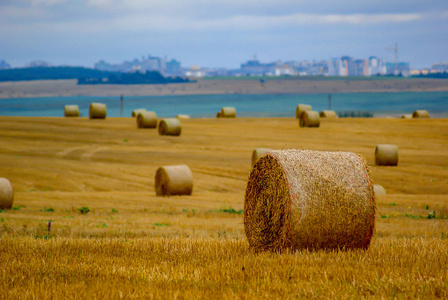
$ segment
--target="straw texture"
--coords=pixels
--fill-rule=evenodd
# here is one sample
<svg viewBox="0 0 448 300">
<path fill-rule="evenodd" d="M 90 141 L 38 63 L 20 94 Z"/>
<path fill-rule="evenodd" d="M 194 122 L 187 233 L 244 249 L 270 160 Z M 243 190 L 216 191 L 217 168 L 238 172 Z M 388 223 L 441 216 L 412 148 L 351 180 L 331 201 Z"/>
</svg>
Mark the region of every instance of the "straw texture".
<svg viewBox="0 0 448 300">
<path fill-rule="evenodd" d="M 303 112 L 304 111 L 310 111 L 312 110 L 312 106 L 310 105 L 303 104 L 299 104 L 298 106 L 297 104 L 296 113 L 296 118 L 299 119 L 300 119 L 301 115 Z"/>
<path fill-rule="evenodd" d="M 320 117 L 323 118 L 338 118 L 338 117 L 335 111 L 330 111 L 326 110 L 328 111 L 321 111 L 320 113 Z"/>
<path fill-rule="evenodd" d="M 64 110 L 64 116 L 67 117 L 79 117 L 80 113 L 79 114 L 79 109 L 78 105 L 65 105 Z"/>
<path fill-rule="evenodd" d="M 107 114 L 107 107 L 105 104 L 101 103 L 91 103 L 89 111 L 89 118 L 92 119 L 105 119 Z"/>
<path fill-rule="evenodd" d="M 176 118 L 181 119 L 190 119 L 190 116 L 188 115 L 181 114 L 176 116 L 178 117 Z"/>
<path fill-rule="evenodd" d="M 319 127 L 320 125 L 320 120 L 319 113 L 316 111 L 305 111 L 301 113 L 301 116 L 299 120 L 299 126 L 302 127 Z"/>
<path fill-rule="evenodd" d="M 147 110 L 144 108 L 139 108 L 141 109 L 136 109 L 132 111 L 132 117 L 138 117 L 138 114 L 142 112 L 144 112 Z"/>
<path fill-rule="evenodd" d="M 156 128 L 157 126 L 157 121 L 158 121 L 156 113 L 153 111 L 142 111 L 144 112 L 139 112 L 136 120 L 138 129 L 139 128 Z"/>
<path fill-rule="evenodd" d="M 184 195 L 191 195 L 193 188 L 193 178 L 192 173 L 188 166 L 184 165 L 178 165 L 174 166 L 167 166 L 161 167 L 156 171 L 155 180 L 155 187 L 157 196 Z"/>
<path fill-rule="evenodd" d="M 428 111 L 424 110 L 417 110 L 413 112 L 412 117 L 413 118 L 428 118 L 430 117 Z"/>
<path fill-rule="evenodd" d="M 253 167 L 260 157 L 272 150 L 271 149 L 265 148 L 256 148 L 255 150 L 254 148 L 252 155 L 251 166 Z"/>
<path fill-rule="evenodd" d="M 220 117 L 225 118 L 236 118 L 236 109 L 233 107 L 224 107 L 221 109 L 221 113 Z"/>
<path fill-rule="evenodd" d="M 396 145 L 381 144 L 376 146 L 375 151 L 375 164 L 381 166 L 397 166 L 398 162 L 398 146 Z"/>
<path fill-rule="evenodd" d="M 5 178 L 0 178 L 0 209 L 11 209 L 13 203 L 14 195 L 12 186 L 10 182 Z"/>
<path fill-rule="evenodd" d="M 386 195 L 386 191 L 383 186 L 376 184 L 374 186 L 374 191 L 375 195 Z"/>
<path fill-rule="evenodd" d="M 159 135 L 164 135 L 179 136 L 181 133 L 181 124 L 178 118 L 168 118 L 166 119 L 162 119 L 159 123 L 158 127 L 158 131 Z"/>
<path fill-rule="evenodd" d="M 250 246 L 257 251 L 278 251 L 285 248 L 298 249 L 339 249 L 368 248 L 374 231 L 376 206 L 373 186 L 366 163 L 359 155 L 347 152 L 330 152 L 303 150 L 272 150 L 258 160 L 251 172 L 246 189 L 244 208 L 244 227 Z"/>
</svg>

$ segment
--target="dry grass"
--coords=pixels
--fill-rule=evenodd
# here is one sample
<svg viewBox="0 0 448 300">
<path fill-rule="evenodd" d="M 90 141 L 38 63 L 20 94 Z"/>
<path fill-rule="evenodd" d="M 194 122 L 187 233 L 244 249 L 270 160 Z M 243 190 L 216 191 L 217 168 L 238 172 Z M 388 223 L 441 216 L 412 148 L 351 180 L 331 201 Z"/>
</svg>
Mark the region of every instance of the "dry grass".
<svg viewBox="0 0 448 300">
<path fill-rule="evenodd" d="M 137 130 L 133 118 L 109 118 L 105 120 L 90 120 L 86 118 L 34 118 L 0 117 L 0 176 L 10 179 L 15 191 L 14 209 L 0 212 L 0 259 L 2 263 L 0 286 L 5 298 L 108 298 L 129 297 L 152 298 L 264 298 L 324 297 L 337 298 L 383 297 L 422 298 L 448 297 L 448 144 L 448 119 L 322 119 L 320 128 L 299 128 L 295 118 L 260 119 L 240 118 L 231 120 L 209 119 L 182 120 L 183 131 L 180 137 L 159 136 L 157 132 Z M 371 167 L 373 181 L 387 189 L 387 195 L 377 197 L 376 232 L 368 251 L 327 252 L 319 251 L 276 254 L 251 252 L 244 234 L 242 212 L 252 150 L 259 147 L 275 149 L 294 148 L 355 152 L 364 156 Z M 194 192 L 192 196 L 156 197 L 153 176 L 160 165 L 187 164 L 193 172 Z M 395 167 L 374 166 L 374 147 L 378 144 L 396 144 L 400 150 L 400 164 Z M 49 219 L 52 227 L 48 233 Z"/>
</svg>

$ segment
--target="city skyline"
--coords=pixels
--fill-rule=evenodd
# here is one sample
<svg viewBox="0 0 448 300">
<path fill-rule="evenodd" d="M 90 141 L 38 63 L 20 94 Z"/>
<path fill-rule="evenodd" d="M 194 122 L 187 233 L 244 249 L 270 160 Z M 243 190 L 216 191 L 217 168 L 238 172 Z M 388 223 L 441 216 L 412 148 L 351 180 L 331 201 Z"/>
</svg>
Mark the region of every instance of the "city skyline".
<svg viewBox="0 0 448 300">
<path fill-rule="evenodd" d="M 361 1 L 349 0 L 336 2 L 328 0 L 314 2 L 281 0 L 216 1 L 194 0 L 187 2 L 176 0 L 155 1 L 91 0 L 76 1 L 60 0 L 27 0 L 19 1 L 5 0 L 0 2 L 0 38 L 2 42 L 0 58 L 15 66 L 24 65 L 35 60 L 47 61 L 55 65 L 76 65 L 92 67 L 100 58 L 115 64 L 132 57 L 140 57 L 142 53 L 151 53 L 177 59 L 185 66 L 238 68 L 241 62 L 251 58 L 255 53 L 260 61 L 328 59 L 348 55 L 356 58 L 374 55 L 393 62 L 395 53 L 390 50 L 397 42 L 399 60 L 409 62 L 413 68 L 427 68 L 435 63 L 448 61 L 448 55 L 444 49 L 448 48 L 448 40 L 443 37 L 448 30 L 448 2 L 437 0 L 423 2 L 415 0 L 381 1 Z"/>
</svg>

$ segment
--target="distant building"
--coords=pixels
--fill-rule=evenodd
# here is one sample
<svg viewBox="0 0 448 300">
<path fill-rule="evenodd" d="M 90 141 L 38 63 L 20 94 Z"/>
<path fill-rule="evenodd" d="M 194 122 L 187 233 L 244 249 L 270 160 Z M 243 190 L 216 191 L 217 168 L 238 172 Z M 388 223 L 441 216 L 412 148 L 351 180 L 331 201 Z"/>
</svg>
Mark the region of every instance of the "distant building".
<svg viewBox="0 0 448 300">
<path fill-rule="evenodd" d="M 206 75 L 206 71 L 202 69 L 198 66 L 193 66 L 189 69 L 185 70 L 184 74 L 188 77 L 194 77 L 198 78 L 203 77 Z"/>
<path fill-rule="evenodd" d="M 166 73 L 173 76 L 175 75 L 176 76 L 181 75 L 181 63 L 178 61 L 174 59 L 173 59 L 168 62 L 166 62 Z"/>
<path fill-rule="evenodd" d="M 435 64 L 431 68 L 437 72 L 441 72 L 440 73 L 444 72 L 448 72 L 448 64 L 447 62 L 443 63 L 441 62 L 439 62 Z"/>
<path fill-rule="evenodd" d="M 50 63 L 46 62 L 42 60 L 35 60 L 37 61 L 33 61 L 26 65 L 25 67 L 29 68 L 38 67 L 51 67 Z"/>
<path fill-rule="evenodd" d="M 11 68 L 10 63 L 9 65 L 6 61 L 2 60 L 0 62 L 0 70 L 5 69 L 9 69 Z"/>
<path fill-rule="evenodd" d="M 369 76 L 384 75 L 387 73 L 386 64 L 385 59 L 380 59 L 374 56 L 371 56 L 369 59 L 368 63 L 369 69 L 368 74 Z"/>
<path fill-rule="evenodd" d="M 241 71 L 247 75 L 264 75 L 273 74 L 274 72 L 275 67 L 276 63 L 264 64 L 259 62 L 258 60 L 254 59 L 255 60 L 250 60 L 245 63 L 241 64 Z"/>
<path fill-rule="evenodd" d="M 355 68 L 354 73 L 355 76 L 369 76 L 369 60 L 365 59 L 360 59 L 354 61 Z"/>
<path fill-rule="evenodd" d="M 94 68 L 99 70 L 106 71 L 134 72 L 158 71 L 164 75 L 171 75 L 176 76 L 181 75 L 181 67 L 180 62 L 173 59 L 167 63 L 166 59 L 165 59 L 148 55 L 145 59 L 144 55 L 141 60 L 137 59 L 130 61 L 125 61 L 119 64 L 111 64 L 101 60 L 97 63 L 95 63 Z"/>
<path fill-rule="evenodd" d="M 386 74 L 393 74 L 397 75 L 401 74 L 402 76 L 407 77 L 410 75 L 410 68 L 409 63 L 403 62 L 398 62 L 395 66 L 395 63 L 386 63 Z"/>
</svg>

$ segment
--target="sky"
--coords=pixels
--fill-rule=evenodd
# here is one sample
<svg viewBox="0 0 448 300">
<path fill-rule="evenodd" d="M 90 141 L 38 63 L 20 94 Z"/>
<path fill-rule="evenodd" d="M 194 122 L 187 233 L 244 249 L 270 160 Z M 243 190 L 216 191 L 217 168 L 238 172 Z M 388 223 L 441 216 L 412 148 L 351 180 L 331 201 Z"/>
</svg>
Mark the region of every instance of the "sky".
<svg viewBox="0 0 448 300">
<path fill-rule="evenodd" d="M 112 0 L 0 0 L 0 61 L 4 60 L 14 67 L 21 67 L 34 60 L 44 60 L 53 65 L 65 65 L 93 67 L 100 59 L 115 64 L 149 55 L 179 60 L 184 68 L 189 66 L 239 68 L 240 64 L 255 57 L 262 62 L 284 61 L 321 60 L 348 55 L 358 59 L 363 59 L 373 56 L 384 58 L 390 62 L 394 62 L 394 52 L 390 50 L 397 43 L 399 61 L 409 62 L 412 69 L 430 67 L 437 62 L 448 62 L 448 0 L 442 0 L 320 0 Z"/>
</svg>

